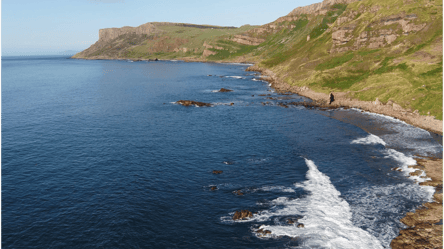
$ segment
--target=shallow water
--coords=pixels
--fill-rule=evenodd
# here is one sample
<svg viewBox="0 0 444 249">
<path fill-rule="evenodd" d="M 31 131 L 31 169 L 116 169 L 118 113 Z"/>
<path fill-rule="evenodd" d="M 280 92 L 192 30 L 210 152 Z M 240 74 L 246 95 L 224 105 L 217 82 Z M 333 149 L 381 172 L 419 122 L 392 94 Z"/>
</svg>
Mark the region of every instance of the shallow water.
<svg viewBox="0 0 444 249">
<path fill-rule="evenodd" d="M 309 100 L 296 95 L 278 95 L 254 73 L 244 71 L 247 65 L 171 62 L 89 61 L 68 59 L 64 57 L 2 57 L 2 247 L 7 248 L 135 248 L 255 248 L 270 247 L 325 248 L 387 247 L 403 226 L 398 219 L 431 198 L 432 190 L 413 183 L 404 172 L 393 171 L 394 166 L 408 170 L 414 154 L 442 156 L 442 145 L 428 132 L 391 119 L 351 110 L 322 111 L 300 107 L 282 108 L 276 102 Z M 234 222 L 231 217 L 235 211 L 242 209 L 258 212 L 251 220 Z M 173 103 L 182 99 L 212 103 L 213 107 L 185 107 Z M 263 237 L 255 232 L 261 226 L 273 233 Z M 222 87 L 235 90 L 227 93 L 216 92 Z M 300 220 L 292 225 L 286 223 L 289 218 Z M 224 170 L 221 175 L 213 175 L 212 170 Z M 244 192 L 242 197 L 232 193 L 238 190 Z M 305 228 L 297 228 L 297 223 L 303 223 Z"/>
</svg>

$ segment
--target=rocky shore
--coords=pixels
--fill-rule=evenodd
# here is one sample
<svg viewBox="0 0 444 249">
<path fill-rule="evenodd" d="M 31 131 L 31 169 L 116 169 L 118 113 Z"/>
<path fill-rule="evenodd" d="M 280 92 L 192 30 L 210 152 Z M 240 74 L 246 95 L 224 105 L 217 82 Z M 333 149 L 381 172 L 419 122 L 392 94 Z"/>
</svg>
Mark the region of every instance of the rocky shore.
<svg viewBox="0 0 444 249">
<path fill-rule="evenodd" d="M 443 248 L 443 226 L 442 222 L 443 216 L 443 194 L 442 190 L 443 178 L 443 159 L 432 158 L 416 159 L 418 164 L 410 167 L 424 170 L 427 176 L 433 180 L 421 183 L 420 185 L 435 187 L 435 193 L 433 197 L 433 202 L 425 203 L 413 213 L 409 213 L 400 221 L 409 227 L 400 231 L 400 235 L 391 242 L 392 249 Z M 404 109 L 395 103 L 391 102 L 384 104 L 377 99 L 373 102 L 356 100 L 348 98 L 344 92 L 335 92 L 328 94 L 316 92 L 306 87 L 291 86 L 278 78 L 275 73 L 268 69 L 264 69 L 255 65 L 248 68 L 246 71 L 254 71 L 259 72 L 264 76 L 263 80 L 268 81 L 275 90 L 282 92 L 291 92 L 312 99 L 314 102 L 299 104 L 308 107 L 317 107 L 330 109 L 343 107 L 344 108 L 357 108 L 366 111 L 390 116 L 401 120 L 414 126 L 439 134 L 443 134 L 443 122 L 434 118 L 429 116 L 425 117 L 413 112 Z"/>
<path fill-rule="evenodd" d="M 331 92 L 334 96 L 334 101 L 330 103 L 330 95 L 324 93 L 316 92 L 306 87 L 292 86 L 279 79 L 274 72 L 268 69 L 261 68 L 255 65 L 247 68 L 247 71 L 254 71 L 259 72 L 264 76 L 268 76 L 264 80 L 268 81 L 271 85 L 274 88 L 278 91 L 295 93 L 301 96 L 307 97 L 313 100 L 315 105 L 323 106 L 327 104 L 332 107 L 342 107 L 357 108 L 366 111 L 385 115 L 393 117 L 420 128 L 439 134 L 443 134 L 443 121 L 438 120 L 431 116 L 423 116 L 418 113 L 403 109 L 402 107 L 397 104 L 390 101 L 384 104 L 377 99 L 374 101 L 364 101 L 348 98 L 345 92 Z"/>
</svg>

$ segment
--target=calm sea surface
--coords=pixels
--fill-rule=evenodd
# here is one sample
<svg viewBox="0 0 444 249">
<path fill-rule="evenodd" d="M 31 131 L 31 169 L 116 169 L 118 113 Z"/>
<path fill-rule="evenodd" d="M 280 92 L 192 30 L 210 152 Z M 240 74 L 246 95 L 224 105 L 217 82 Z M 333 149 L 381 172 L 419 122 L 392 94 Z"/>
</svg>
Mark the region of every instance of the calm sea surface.
<svg viewBox="0 0 444 249">
<path fill-rule="evenodd" d="M 415 164 L 413 155 L 442 156 L 441 137 L 391 118 L 352 110 L 325 111 L 300 107 L 278 107 L 277 102 L 310 101 L 297 95 L 281 95 L 276 93 L 254 73 L 244 71 L 248 65 L 199 63 L 172 61 L 150 62 L 73 60 L 65 57 L 2 57 L 2 248 L 350 248 L 388 248 L 391 241 L 403 226 L 398 220 L 431 198 L 433 190 L 414 183 L 414 179 L 407 177 L 409 165 Z M 173 103 L 179 100 L 193 100 L 212 103 L 212 107 L 186 107 Z M 256 213 L 250 220 L 232 221 L 233 212 L 246 209 Z M 227 93 L 216 92 L 222 87 L 235 90 Z M 223 174 L 213 175 L 212 170 L 222 170 Z M 392 171 L 394 167 L 404 168 L 404 172 Z M 259 229 L 271 231 L 264 236 Z M 238 190 L 244 195 L 235 195 Z"/>
</svg>

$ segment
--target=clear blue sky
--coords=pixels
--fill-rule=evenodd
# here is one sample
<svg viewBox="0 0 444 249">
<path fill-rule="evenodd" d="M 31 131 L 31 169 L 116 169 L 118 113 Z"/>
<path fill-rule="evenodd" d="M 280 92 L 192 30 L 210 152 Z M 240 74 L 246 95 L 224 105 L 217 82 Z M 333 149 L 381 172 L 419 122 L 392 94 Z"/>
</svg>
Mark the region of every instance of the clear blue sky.
<svg viewBox="0 0 444 249">
<path fill-rule="evenodd" d="M 79 51 L 85 49 L 98 40 L 98 30 L 104 28 L 130 26 L 137 26 L 149 22 L 159 21 L 217 25 L 224 26 L 241 26 L 245 24 L 260 25 L 271 22 L 287 14 L 296 7 L 305 6 L 322 0 L 282 0 L 278 1 L 268 0 L 226 0 L 222 1 L 176 0 L 145 1 L 137 0 L 1 0 L 1 31 L 2 55 L 52 54 L 70 50 Z"/>
</svg>

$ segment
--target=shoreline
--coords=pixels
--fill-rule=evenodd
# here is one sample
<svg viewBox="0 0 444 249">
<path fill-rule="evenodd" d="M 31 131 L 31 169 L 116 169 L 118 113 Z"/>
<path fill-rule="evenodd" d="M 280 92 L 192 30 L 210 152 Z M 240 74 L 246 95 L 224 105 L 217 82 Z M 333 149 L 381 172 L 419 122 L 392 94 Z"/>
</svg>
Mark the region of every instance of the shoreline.
<svg viewBox="0 0 444 249">
<path fill-rule="evenodd" d="M 338 108 L 342 107 L 355 108 L 373 113 L 385 115 L 398 119 L 416 127 L 418 127 L 437 134 L 443 135 L 443 121 L 438 120 L 431 116 L 423 116 L 417 113 L 411 112 L 402 108 L 402 107 L 390 101 L 386 104 L 381 103 L 378 99 L 375 101 L 364 101 L 348 98 L 344 92 L 331 92 L 334 96 L 334 101 L 329 105 L 329 95 L 324 93 L 316 92 L 306 87 L 291 86 L 279 79 L 273 71 L 255 65 L 247 68 L 247 71 L 252 71 L 259 72 L 264 76 L 269 76 L 263 79 L 271 84 L 272 87 L 279 91 L 290 92 L 306 97 L 313 100 L 313 105 L 321 107 Z"/>
<path fill-rule="evenodd" d="M 411 177 L 415 175 L 419 172 L 424 171 L 427 177 L 432 179 L 418 184 L 422 186 L 432 186 L 435 190 L 431 202 L 424 203 L 413 212 L 409 212 L 400 221 L 408 227 L 400 231 L 397 237 L 393 239 L 390 245 L 393 249 L 418 248 L 442 248 L 443 244 L 443 194 L 442 190 L 443 180 L 443 158 L 438 158 L 418 156 L 421 158 L 415 158 L 417 164 L 408 167 L 420 170 L 420 171 L 410 173 Z M 278 91 L 291 92 L 308 98 L 314 101 L 309 106 L 333 109 L 345 107 L 346 108 L 356 108 L 361 110 L 386 116 L 400 120 L 406 123 L 425 130 L 442 135 L 442 122 L 431 117 L 425 117 L 415 113 L 408 112 L 400 107 L 394 108 L 396 104 L 389 105 L 385 105 L 378 101 L 373 102 L 354 100 L 345 97 L 345 93 L 333 93 L 335 100 L 329 104 L 330 97 L 327 94 L 316 92 L 306 87 L 291 86 L 283 82 L 269 69 L 264 69 L 255 65 L 248 68 L 246 71 L 253 71 L 260 72 L 262 76 L 268 76 L 261 79 L 270 83 L 272 87 Z"/>
<path fill-rule="evenodd" d="M 398 119 L 416 127 L 438 134 L 443 135 L 443 121 L 438 120 L 431 116 L 423 116 L 417 113 L 406 110 L 397 104 L 390 101 L 386 104 L 381 103 L 378 99 L 375 101 L 364 101 L 348 98 L 345 92 L 332 92 L 335 99 L 331 104 L 328 104 L 329 99 L 329 95 L 314 91 L 306 87 L 291 86 L 279 79 L 279 78 L 272 70 L 259 67 L 256 62 L 250 62 L 246 61 L 241 58 L 229 61 L 209 61 L 204 59 L 194 58 L 186 58 L 168 59 L 160 59 L 157 61 L 174 61 L 212 63 L 230 64 L 237 63 L 248 65 L 253 65 L 246 69 L 246 71 L 252 71 L 261 73 L 264 76 L 269 76 L 262 79 L 270 83 L 272 87 L 279 91 L 289 92 L 294 93 L 312 100 L 314 106 L 334 108 L 346 107 L 347 108 L 356 108 L 360 110 L 383 115 Z M 143 61 L 156 61 L 153 59 L 124 58 L 76 58 L 70 57 L 70 59 L 99 60 L 122 60 Z"/>
<path fill-rule="evenodd" d="M 309 104 L 315 107 L 326 107 L 330 109 L 343 108 L 356 108 L 360 110 L 383 115 L 403 121 L 408 124 L 441 135 L 443 134 L 443 122 L 430 116 L 422 116 L 417 113 L 413 113 L 406 110 L 395 103 L 390 103 L 384 104 L 377 100 L 373 102 L 349 99 L 344 92 L 332 92 L 335 100 L 329 105 L 330 96 L 324 93 L 316 92 L 306 87 L 291 86 L 281 80 L 271 70 L 258 67 L 255 62 L 248 62 L 244 60 L 224 61 L 210 61 L 194 58 L 179 58 L 167 60 L 161 59 L 157 61 L 171 61 L 173 60 L 187 62 L 220 63 L 230 64 L 235 63 L 239 64 L 252 65 L 245 70 L 262 73 L 262 80 L 269 82 L 273 88 L 280 92 L 291 92 L 308 98 L 314 101 Z M 398 236 L 392 240 L 391 245 L 392 249 L 405 248 L 431 248 L 442 247 L 443 243 L 443 227 L 442 223 L 443 215 L 443 199 L 442 186 L 443 180 L 442 171 L 443 159 L 437 158 L 432 158 L 420 159 L 426 157 L 418 156 L 422 158 L 415 158 L 418 164 L 408 167 L 423 170 L 426 175 L 433 180 L 420 183 L 423 186 L 431 186 L 435 188 L 435 192 L 433 196 L 432 202 L 424 203 L 413 212 L 407 213 L 405 217 L 401 219 L 402 223 L 408 226 L 408 227 L 400 231 Z M 72 59 L 99 60 L 121 60 L 144 61 L 156 61 L 152 59 L 116 58 L 71 58 Z M 417 172 L 412 172 L 411 176 Z"/>
</svg>

